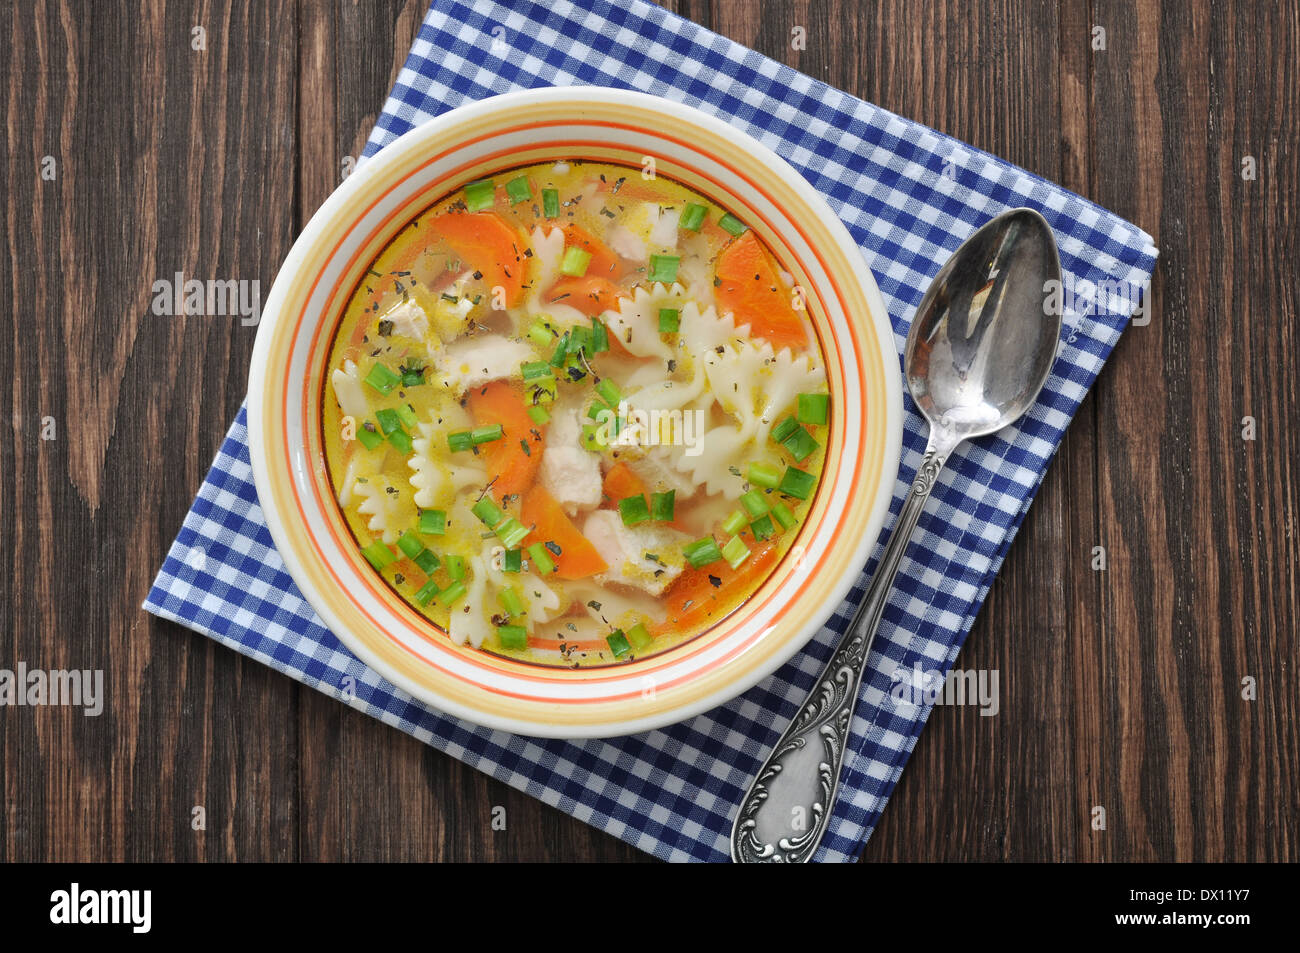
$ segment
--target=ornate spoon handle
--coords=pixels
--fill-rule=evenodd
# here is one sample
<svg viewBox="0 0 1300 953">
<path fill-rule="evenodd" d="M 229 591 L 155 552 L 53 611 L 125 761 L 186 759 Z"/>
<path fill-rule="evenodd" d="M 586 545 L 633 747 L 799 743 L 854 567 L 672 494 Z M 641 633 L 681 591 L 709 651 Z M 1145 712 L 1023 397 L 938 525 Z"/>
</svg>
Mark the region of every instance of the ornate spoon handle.
<svg viewBox="0 0 1300 953">
<path fill-rule="evenodd" d="M 958 441 L 932 432 L 927 450 L 890 537 L 865 598 L 818 681 L 769 756 L 742 801 L 732 833 L 731 850 L 733 861 L 748 863 L 806 862 L 814 853 L 824 833 L 838 786 L 854 708 L 866 662 L 892 585 L 912 533 L 943 466 Z"/>
</svg>

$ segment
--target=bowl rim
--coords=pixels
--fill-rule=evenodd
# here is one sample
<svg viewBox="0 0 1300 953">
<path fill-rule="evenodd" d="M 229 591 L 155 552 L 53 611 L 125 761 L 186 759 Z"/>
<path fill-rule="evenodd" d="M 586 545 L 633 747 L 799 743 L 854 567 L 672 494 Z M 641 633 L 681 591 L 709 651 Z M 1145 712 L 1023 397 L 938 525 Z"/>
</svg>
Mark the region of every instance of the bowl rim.
<svg viewBox="0 0 1300 953">
<path fill-rule="evenodd" d="M 771 674 L 801 650 L 824 625 L 852 587 L 876 544 L 892 499 L 901 450 L 902 418 L 902 381 L 892 327 L 879 288 L 859 248 L 823 197 L 789 164 L 745 132 L 691 106 L 643 93 L 604 87 L 568 86 L 503 93 L 460 106 L 409 130 L 372 157 L 359 164 L 311 218 L 285 258 L 263 308 L 250 371 L 249 387 L 248 438 L 254 479 L 270 534 L 290 576 L 327 627 L 351 652 L 395 686 L 442 712 L 478 725 L 528 736 L 576 739 L 620 736 L 682 721 L 736 697 Z M 311 254 L 320 238 L 336 231 L 344 232 L 358 220 L 340 218 L 354 196 L 432 142 L 454 139 L 456 126 L 540 103 L 596 103 L 650 108 L 689 127 L 693 124 L 737 143 L 739 148 L 757 157 L 805 206 L 831 236 L 848 267 L 844 277 L 853 281 L 867 302 L 865 322 L 873 332 L 883 383 L 883 403 L 874 408 L 882 417 L 884 439 L 875 492 L 862 533 L 845 564 L 840 577 L 769 657 L 741 677 L 728 679 L 702 697 L 648 715 L 580 724 L 546 724 L 472 708 L 399 671 L 352 633 L 328 601 L 302 580 L 308 579 L 291 538 L 292 530 L 270 494 L 262 492 L 270 478 L 261 406 L 270 369 L 269 354 L 282 313 L 288 279 L 313 265 Z M 654 657 L 672 657 L 678 646 Z"/>
</svg>

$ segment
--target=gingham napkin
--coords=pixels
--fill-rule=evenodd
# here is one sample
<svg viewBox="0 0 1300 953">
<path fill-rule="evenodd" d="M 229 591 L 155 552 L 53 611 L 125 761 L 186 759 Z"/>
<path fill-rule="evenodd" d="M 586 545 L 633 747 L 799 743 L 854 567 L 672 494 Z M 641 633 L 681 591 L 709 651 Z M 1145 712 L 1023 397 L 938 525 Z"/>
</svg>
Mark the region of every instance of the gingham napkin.
<svg viewBox="0 0 1300 953">
<path fill-rule="evenodd" d="M 889 599 L 857 711 L 843 785 L 818 860 L 856 858 L 880 815 L 930 710 L 892 689 L 919 667 L 944 672 L 950 668 L 1072 416 L 1128 320 L 1133 302 L 1122 291 L 1146 287 L 1157 255 L 1149 236 L 1116 216 L 1004 162 L 820 83 L 642 0 L 508 3 L 435 1 L 365 150 L 369 156 L 414 125 L 462 103 L 524 86 L 595 84 L 634 88 L 695 105 L 745 130 L 786 158 L 824 194 L 859 243 L 885 297 L 900 353 L 914 308 L 935 271 L 973 228 L 1010 207 L 1028 205 L 1042 211 L 1055 230 L 1066 275 L 1065 328 L 1053 376 L 1030 414 L 996 437 L 963 446 L 942 477 Z M 283 568 L 257 505 L 241 410 L 144 604 L 150 612 L 175 620 L 344 701 L 568 813 L 667 860 L 725 860 L 732 814 L 751 777 L 818 673 L 869 581 L 868 573 L 813 643 L 775 675 L 727 706 L 665 729 L 614 740 L 573 743 L 513 736 L 449 718 L 412 700 L 361 664 L 322 626 Z M 924 449 L 923 423 L 908 400 L 895 514 Z"/>
</svg>

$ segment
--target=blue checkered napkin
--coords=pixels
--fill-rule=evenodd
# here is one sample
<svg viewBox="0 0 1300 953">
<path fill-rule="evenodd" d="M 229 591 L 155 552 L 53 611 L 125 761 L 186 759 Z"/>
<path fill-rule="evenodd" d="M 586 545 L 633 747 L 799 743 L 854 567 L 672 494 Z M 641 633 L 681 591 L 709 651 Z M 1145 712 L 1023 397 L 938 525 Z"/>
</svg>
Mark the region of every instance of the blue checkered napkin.
<svg viewBox="0 0 1300 953">
<path fill-rule="evenodd" d="M 901 353 L 912 312 L 937 268 L 975 227 L 1011 206 L 1028 205 L 1042 211 L 1056 231 L 1072 302 L 1055 371 L 1036 407 L 1017 426 L 962 450 L 945 471 L 890 597 L 860 703 L 843 786 L 819 860 L 854 858 L 873 829 L 930 711 L 889 690 L 920 668 L 948 671 L 1068 424 L 1126 323 L 1131 307 L 1123 294 L 1088 295 L 1089 288 L 1146 288 L 1157 253 L 1148 235 L 1104 210 L 988 155 L 824 85 L 642 0 L 496 3 L 435 1 L 366 149 L 368 156 L 419 122 L 470 100 L 518 88 L 582 83 L 636 88 L 695 105 L 745 130 L 788 159 L 829 201 L 859 243 L 882 289 Z M 666 729 L 614 740 L 572 743 L 511 736 L 444 717 L 399 692 L 351 656 L 316 618 L 282 567 L 257 504 L 240 412 L 146 601 L 148 611 L 180 622 L 381 719 L 505 782 L 664 859 L 724 860 L 733 811 L 763 756 L 813 682 L 853 610 L 847 601 L 809 647 L 775 675 L 729 705 Z M 923 424 L 908 401 L 902 467 L 892 507 L 896 513 L 924 447 Z M 851 599 L 862 597 L 869 576 L 864 574 Z"/>
</svg>

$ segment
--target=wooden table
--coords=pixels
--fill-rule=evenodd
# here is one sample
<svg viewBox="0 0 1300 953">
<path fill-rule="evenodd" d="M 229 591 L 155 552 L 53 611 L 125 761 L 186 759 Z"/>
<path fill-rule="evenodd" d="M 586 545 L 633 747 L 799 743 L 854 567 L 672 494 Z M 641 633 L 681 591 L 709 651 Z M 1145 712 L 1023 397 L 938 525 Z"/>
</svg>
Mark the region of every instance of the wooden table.
<svg viewBox="0 0 1300 953">
<path fill-rule="evenodd" d="M 682 0 L 678 12 L 823 80 L 994 153 L 1093 199 L 1151 231 L 1161 249 L 1148 326 L 1130 328 L 1076 419 L 960 657 L 960 667 L 1001 672 L 1000 712 L 937 707 L 864 857 L 869 860 L 1299 860 L 1297 727 L 1298 439 L 1296 229 L 1300 32 L 1297 4 L 1121 2 L 783 2 Z M 109 702 L 98 719 L 69 708 L 0 708 L 0 859 L 642 859 L 640 852 L 194 633 L 145 615 L 138 607 L 244 394 L 254 331 L 234 318 L 167 318 L 151 314 L 152 282 L 162 276 L 259 279 L 264 294 L 296 234 L 360 150 L 421 21 L 426 2 L 20 2 L 0 5 L 5 124 L 0 285 L 7 308 L 0 371 L 0 420 L 12 421 L 0 446 L 0 576 L 5 608 L 0 667 L 104 668 Z M 506 831 L 491 829 L 493 806 L 506 807 Z M 1091 569 L 1095 546 L 1106 547 L 1108 569 Z M 807 49 L 792 49 L 793 27 L 804 27 Z M 195 805 L 206 809 L 205 831 L 190 824 Z M 1096 806 L 1106 808 L 1106 830 L 1093 830 Z"/>
</svg>

